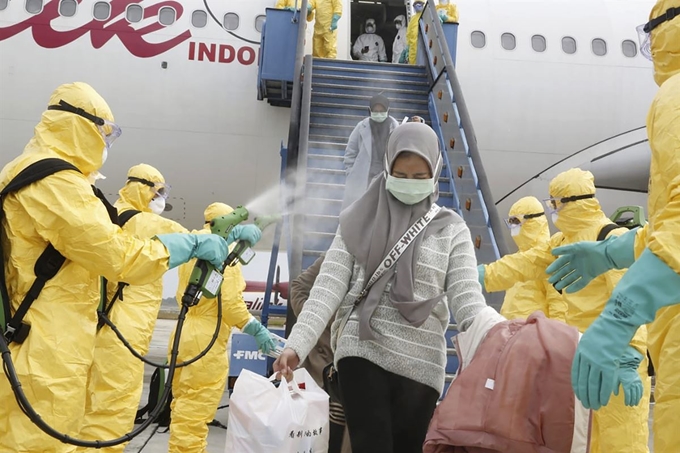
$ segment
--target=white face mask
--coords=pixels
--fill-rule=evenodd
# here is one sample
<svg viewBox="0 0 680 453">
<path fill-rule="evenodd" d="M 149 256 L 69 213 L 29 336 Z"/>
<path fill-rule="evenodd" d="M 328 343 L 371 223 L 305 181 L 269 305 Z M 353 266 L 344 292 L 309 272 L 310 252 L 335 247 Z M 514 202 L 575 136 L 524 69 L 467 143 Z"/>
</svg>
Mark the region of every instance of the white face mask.
<svg viewBox="0 0 680 453">
<path fill-rule="evenodd" d="M 371 120 L 380 123 L 384 122 L 386 120 L 388 116 L 388 112 L 371 112 Z"/>
<path fill-rule="evenodd" d="M 157 197 L 153 199 L 152 199 L 150 203 L 149 202 L 149 207 L 152 212 L 157 215 L 161 215 L 164 212 L 166 204 L 166 200 L 162 197 Z"/>
<path fill-rule="evenodd" d="M 400 30 L 402 27 L 402 23 L 400 22 L 396 22 L 395 24 L 395 28 L 398 30 Z"/>
<path fill-rule="evenodd" d="M 518 226 L 513 226 L 510 230 L 511 236 L 514 237 L 518 236 L 520 234 L 521 230 L 521 225 L 516 225 Z"/>
<path fill-rule="evenodd" d="M 375 33 L 375 26 L 371 25 L 367 25 L 366 28 L 366 33 L 371 34 Z"/>
<path fill-rule="evenodd" d="M 556 223 L 558 220 L 558 212 L 553 212 L 552 211 L 551 216 L 552 223 L 556 225 Z"/>
<path fill-rule="evenodd" d="M 108 147 L 105 147 L 102 153 L 102 165 L 106 162 L 108 155 Z"/>
<path fill-rule="evenodd" d="M 433 193 L 434 191 L 435 178 L 425 179 L 417 179 L 397 178 L 388 174 L 386 182 L 386 189 L 398 200 L 407 205 L 413 205 L 423 200 Z"/>
</svg>

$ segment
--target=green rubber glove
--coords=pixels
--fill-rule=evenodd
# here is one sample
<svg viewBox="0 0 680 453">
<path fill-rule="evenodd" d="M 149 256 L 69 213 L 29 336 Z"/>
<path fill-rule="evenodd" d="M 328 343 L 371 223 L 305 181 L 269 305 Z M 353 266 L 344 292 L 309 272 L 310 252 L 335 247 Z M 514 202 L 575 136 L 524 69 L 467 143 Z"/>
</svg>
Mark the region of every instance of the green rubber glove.
<svg viewBox="0 0 680 453">
<path fill-rule="evenodd" d="M 171 269 L 185 263 L 194 258 L 204 260 L 209 262 L 216 267 L 220 267 L 226 259 L 229 252 L 228 243 L 222 237 L 212 234 L 193 234 L 172 233 L 168 234 L 158 235 L 154 238 L 163 243 L 170 255 L 169 262 L 169 269 Z"/>
<path fill-rule="evenodd" d="M 296 9 L 293 7 L 287 7 L 283 9 L 291 11 L 295 12 Z M 308 7 L 309 9 L 309 4 Z"/>
<path fill-rule="evenodd" d="M 333 14 L 330 27 L 330 30 L 333 31 L 337 29 L 337 25 L 339 20 L 341 17 L 341 16 L 337 14 Z"/>
<path fill-rule="evenodd" d="M 485 291 L 485 282 L 484 284 L 485 276 L 485 266 L 484 264 L 480 264 L 477 268 L 478 272 L 478 280 L 484 291 Z"/>
<path fill-rule="evenodd" d="M 254 337 L 257 343 L 259 349 L 262 353 L 267 354 L 274 350 L 276 346 L 274 339 L 271 336 L 268 330 L 256 319 L 253 316 L 248 323 L 243 327 L 242 332 Z"/>
<path fill-rule="evenodd" d="M 572 366 L 572 386 L 576 395 L 586 408 L 595 410 L 607 404 L 612 393 L 618 385 L 617 373 L 622 357 L 639 326 L 653 321 L 659 308 L 680 303 L 680 276 L 653 254 L 650 250 L 646 249 L 640 257 L 623 276 L 614 290 L 602 313 L 586 331 L 579 342 Z"/>
<path fill-rule="evenodd" d="M 566 293 L 573 293 L 582 289 L 598 276 L 612 269 L 624 269 L 630 267 L 635 260 L 634 253 L 634 246 L 637 228 L 617 237 L 610 237 L 603 241 L 586 241 L 555 248 L 551 254 L 560 257 L 546 269 L 547 274 L 552 274 L 548 280 L 558 291 L 566 288 Z"/>
<path fill-rule="evenodd" d="M 311 13 L 313 9 L 311 4 L 309 2 L 307 5 L 307 14 L 311 14 Z"/>
<path fill-rule="evenodd" d="M 407 46 L 402 52 L 399 58 L 399 63 L 408 63 L 409 53 L 409 47 Z"/>
<path fill-rule="evenodd" d="M 614 394 L 618 396 L 620 387 L 624 392 L 625 405 L 632 407 L 638 405 L 642 397 L 644 389 L 643 384 L 638 372 L 638 368 L 644 356 L 639 353 L 636 349 L 629 345 L 623 355 L 619 360 L 619 364 L 618 377 L 620 386 L 615 387 Z"/>
<path fill-rule="evenodd" d="M 244 240 L 250 243 L 251 246 L 255 245 L 260 240 L 262 236 L 262 232 L 256 225 L 252 224 L 246 225 L 236 225 L 231 231 L 228 236 L 227 243 L 230 244 L 237 240 Z"/>
</svg>

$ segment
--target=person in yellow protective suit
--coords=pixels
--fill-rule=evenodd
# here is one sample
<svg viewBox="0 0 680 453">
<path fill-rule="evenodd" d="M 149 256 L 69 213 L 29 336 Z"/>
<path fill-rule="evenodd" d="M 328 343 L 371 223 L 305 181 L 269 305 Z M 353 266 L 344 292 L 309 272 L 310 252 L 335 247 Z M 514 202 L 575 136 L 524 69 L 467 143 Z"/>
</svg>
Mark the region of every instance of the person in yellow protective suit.
<svg viewBox="0 0 680 453">
<path fill-rule="evenodd" d="M 22 154 L 4 167 L 0 175 L 0 189 L 31 164 L 46 158 L 58 158 L 73 164 L 79 171 L 59 171 L 5 197 L 1 236 L 6 280 L 12 314 L 17 309 L 35 279 L 34 265 L 49 243 L 67 259 L 59 272 L 48 281 L 26 314 L 24 321 L 32 327 L 24 343 L 13 342 L 9 345 L 13 361 L 27 399 L 44 421 L 58 431 L 75 437 L 79 433 L 84 414 L 88 373 L 93 360 L 97 319 L 96 312 L 100 297 L 100 274 L 111 281 L 125 281 L 131 284 L 146 284 L 160 279 L 167 270 L 197 256 L 217 263 L 228 254 L 227 242 L 215 235 L 210 238 L 200 235 L 162 235 L 154 239 L 138 239 L 113 224 L 103 204 L 94 194 L 88 178 L 101 168 L 113 139 L 120 134 L 109 106 L 91 86 L 79 82 L 59 86 L 51 95 L 48 106 Z M 15 399 L 8 380 L 0 375 L 0 452 L 70 453 L 75 448 L 45 434 L 22 412 Z"/>
<path fill-rule="evenodd" d="M 268 353 L 276 346 L 267 329 L 249 313 L 241 294 L 245 289 L 245 281 L 241 273 L 240 264 L 225 269 L 221 292 L 223 312 L 220 330 L 217 340 L 207 354 L 193 364 L 177 369 L 172 383 L 173 399 L 171 406 L 169 453 L 203 453 L 207 451 L 208 423 L 212 421 L 224 392 L 228 374 L 228 361 L 226 350 L 233 326 L 255 337 L 261 352 Z M 180 340 L 178 362 L 189 360 L 201 353 L 212 339 L 217 321 L 217 299 L 203 299 L 188 311 Z M 206 224 L 205 232 L 209 232 L 209 222 L 216 217 L 228 214 L 234 210 L 224 203 L 214 203 L 207 207 L 204 213 Z M 191 262 L 179 268 L 179 280 L 177 299 L 180 303 L 195 263 Z M 174 333 L 170 339 L 169 348 L 171 348 L 174 338 Z"/>
<path fill-rule="evenodd" d="M 95 345 L 94 361 L 89 374 L 85 416 L 79 438 L 93 440 L 117 438 L 132 430 L 136 412 L 143 388 L 144 363 L 131 354 L 108 325 L 104 325 L 97 333 Z M 123 230 L 141 238 L 149 238 L 161 233 L 188 233 L 186 229 L 178 223 L 160 216 L 163 211 L 169 188 L 160 172 L 150 165 L 138 164 L 128 171 L 127 182 L 119 192 L 119 198 L 115 204 L 119 214 L 129 211 L 140 211 L 122 226 Z M 147 354 L 162 299 L 163 283 L 162 278 L 145 285 L 126 286 L 118 300 L 114 301 L 108 316 L 135 350 L 142 355 Z M 125 444 L 102 449 L 77 448 L 78 452 L 124 452 Z M 107 301 L 111 301 L 118 287 L 118 283 L 110 282 Z"/>
<path fill-rule="evenodd" d="M 565 321 L 567 307 L 560 294 L 547 282 L 547 277 L 542 279 L 516 283 L 513 287 L 507 290 L 500 312 L 506 319 L 526 318 L 534 312 L 540 310 L 549 318 Z M 520 252 L 526 251 L 540 244 L 549 244 L 550 234 L 547 219 L 541 202 L 534 197 L 523 197 L 511 206 L 506 224 L 510 229 L 512 238 Z"/>
<path fill-rule="evenodd" d="M 342 13 L 342 0 L 309 0 L 308 11 L 308 20 L 310 19 L 310 15 L 316 13 L 313 38 L 313 56 L 317 57 L 333 59 L 337 58 L 337 25 Z"/>
<path fill-rule="evenodd" d="M 450 3 L 450 0 L 439 0 L 437 7 L 437 12 L 442 22 L 449 23 L 458 23 L 459 19 L 458 11 L 456 5 Z"/>
<path fill-rule="evenodd" d="M 546 267 L 555 261 L 550 249 L 586 240 L 595 241 L 603 227 L 612 223 L 602 210 L 595 196 L 594 175 L 580 169 L 571 169 L 556 176 L 549 185 L 550 199 L 546 201 L 549 205 L 552 221 L 559 230 L 546 245 L 541 244 L 527 251 L 509 255 L 490 265 L 480 266 L 480 279 L 487 291 L 491 292 L 509 289 L 518 282 L 544 278 Z M 649 402 L 651 381 L 647 374 L 646 346 L 647 332 L 643 325 L 636 333 L 631 344 L 642 357 L 636 367 L 643 386 L 642 398 L 637 406 L 626 408 L 624 391 L 611 399 L 607 405 L 594 412 L 590 453 L 624 452 L 629 453 L 647 453 Z M 566 322 L 584 332 L 602 311 L 609 296 L 624 272 L 617 270 L 612 270 L 594 279 L 582 292 L 571 294 L 565 292 L 562 296 L 567 305 Z M 609 236 L 620 235 L 628 231 L 625 227 L 611 230 Z"/>
<path fill-rule="evenodd" d="M 653 101 L 647 117 L 647 129 L 651 151 L 651 163 L 648 196 L 648 222 L 645 227 L 605 243 L 583 243 L 555 250 L 555 254 L 565 254 L 557 261 L 574 260 L 578 266 L 566 270 L 577 287 L 582 286 L 601 272 L 614 268 L 629 267 L 613 293 L 604 311 L 582 338 L 583 345 L 579 345 L 574 370 L 580 380 L 581 369 L 590 365 L 591 374 L 603 377 L 597 385 L 610 385 L 604 377 L 604 371 L 618 368 L 615 359 L 637 327 L 648 323 L 648 345 L 650 356 L 656 370 L 655 402 L 653 422 L 654 449 L 656 453 L 674 453 L 680 450 L 680 432 L 677 428 L 677 417 L 680 412 L 680 292 L 680 139 L 680 0 L 659 0 L 652 9 L 648 23 L 638 28 L 642 36 L 641 53 L 653 61 L 655 81 L 660 87 Z M 600 390 L 600 397 L 606 399 L 612 392 L 611 387 L 604 391 Z M 605 345 L 597 336 L 602 332 L 608 340 Z M 579 389 L 583 383 L 573 381 L 574 389 Z M 583 401 L 584 395 L 577 390 L 577 395 Z M 578 290 L 567 286 L 565 292 Z M 561 263 L 556 263 L 556 268 L 562 270 Z M 596 261 L 603 265 L 595 266 Z"/>
<path fill-rule="evenodd" d="M 302 1 L 303 0 L 277 0 L 276 5 L 275 3 L 275 8 L 280 9 L 288 9 L 292 11 L 296 9 L 300 9 Z"/>
<path fill-rule="evenodd" d="M 418 41 L 419 27 L 418 23 L 425 5 L 424 0 L 414 0 L 413 7 L 415 13 L 410 17 L 407 30 L 407 47 L 405 50 L 408 56 L 408 63 L 412 65 L 416 65 L 417 55 Z"/>
</svg>

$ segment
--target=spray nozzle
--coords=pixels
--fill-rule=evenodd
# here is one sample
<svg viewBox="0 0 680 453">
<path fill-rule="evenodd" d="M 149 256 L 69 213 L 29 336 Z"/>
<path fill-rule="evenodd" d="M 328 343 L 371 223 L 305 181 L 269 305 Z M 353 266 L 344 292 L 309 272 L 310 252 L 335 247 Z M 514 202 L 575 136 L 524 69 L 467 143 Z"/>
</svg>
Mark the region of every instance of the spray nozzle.
<svg viewBox="0 0 680 453">
<path fill-rule="evenodd" d="M 272 215 L 259 216 L 254 219 L 254 223 L 262 232 L 266 228 L 272 224 L 276 223 L 281 220 L 282 216 L 279 214 L 274 214 Z"/>
</svg>

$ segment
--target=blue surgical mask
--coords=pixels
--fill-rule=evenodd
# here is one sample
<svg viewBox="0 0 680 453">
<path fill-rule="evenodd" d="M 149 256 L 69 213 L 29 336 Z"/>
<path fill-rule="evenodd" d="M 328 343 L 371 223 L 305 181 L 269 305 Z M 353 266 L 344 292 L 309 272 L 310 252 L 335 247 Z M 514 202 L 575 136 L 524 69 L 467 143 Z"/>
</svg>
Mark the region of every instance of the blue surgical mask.
<svg viewBox="0 0 680 453">
<path fill-rule="evenodd" d="M 413 205 L 425 199 L 434 192 L 435 178 L 425 179 L 417 179 L 397 178 L 388 174 L 386 181 L 386 189 L 398 200 L 407 205 Z"/>
<path fill-rule="evenodd" d="M 388 112 L 371 112 L 371 120 L 380 123 L 384 122 L 386 120 L 388 116 Z"/>
<path fill-rule="evenodd" d="M 416 5 L 415 3 L 413 7 L 416 12 L 422 12 L 424 8 L 424 4 L 422 3 L 417 3 Z"/>
</svg>

